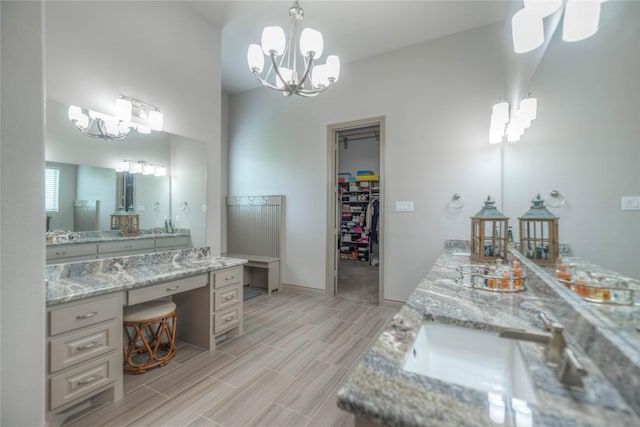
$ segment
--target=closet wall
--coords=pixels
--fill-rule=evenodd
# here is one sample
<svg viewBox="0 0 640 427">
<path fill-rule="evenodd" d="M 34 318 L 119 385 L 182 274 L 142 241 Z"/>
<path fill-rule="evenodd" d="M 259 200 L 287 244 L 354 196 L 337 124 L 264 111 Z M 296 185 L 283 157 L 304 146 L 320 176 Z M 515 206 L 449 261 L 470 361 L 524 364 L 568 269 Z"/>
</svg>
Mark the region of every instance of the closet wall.
<svg viewBox="0 0 640 427">
<path fill-rule="evenodd" d="M 355 176 L 358 170 L 371 170 L 380 175 L 379 167 L 380 163 L 380 147 L 378 141 L 374 138 L 367 138 L 365 139 L 348 141 L 345 149 L 345 144 L 341 142 L 339 145 L 339 159 L 338 172 L 343 173 L 348 172 Z"/>
</svg>

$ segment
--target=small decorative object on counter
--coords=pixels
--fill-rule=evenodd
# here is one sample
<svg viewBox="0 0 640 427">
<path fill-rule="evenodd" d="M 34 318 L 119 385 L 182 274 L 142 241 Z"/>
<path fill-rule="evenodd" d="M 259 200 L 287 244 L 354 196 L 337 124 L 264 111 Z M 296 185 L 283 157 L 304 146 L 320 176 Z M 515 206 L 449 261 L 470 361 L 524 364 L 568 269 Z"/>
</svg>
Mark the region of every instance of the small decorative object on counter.
<svg viewBox="0 0 640 427">
<path fill-rule="evenodd" d="M 532 201 L 530 209 L 519 218 L 519 227 L 520 239 L 519 250 L 522 254 L 536 263 L 542 265 L 552 265 L 558 257 L 559 251 L 558 244 L 559 240 L 558 235 L 558 218 L 545 208 L 544 202 L 539 193 Z"/>
<path fill-rule="evenodd" d="M 520 292 L 525 290 L 525 283 L 526 275 L 522 270 L 518 261 L 514 260 L 512 268 L 503 265 L 502 260 L 498 259 L 495 265 L 464 265 L 456 268 L 459 274 L 455 282 L 465 287 L 498 292 Z"/>
<path fill-rule="evenodd" d="M 132 213 L 119 213 L 117 212 L 111 215 L 111 223 L 110 230 L 120 230 L 124 236 L 129 237 L 134 236 L 138 236 L 140 233 L 140 228 L 139 215 Z"/>
<path fill-rule="evenodd" d="M 631 287 L 629 283 L 624 280 L 612 277 L 607 277 L 601 274 L 592 274 L 586 271 L 577 270 L 575 264 L 571 264 L 568 269 L 559 258 L 556 270 L 556 276 L 558 281 L 568 289 L 578 296 L 587 301 L 595 303 L 623 305 L 630 305 L 634 303 L 634 293 L 635 289 Z"/>
<path fill-rule="evenodd" d="M 508 243 L 508 222 L 509 218 L 503 215 L 495 206 L 495 200 L 488 196 L 483 208 L 476 215 L 471 218 L 471 260 L 484 262 L 493 261 L 506 256 Z"/>
</svg>

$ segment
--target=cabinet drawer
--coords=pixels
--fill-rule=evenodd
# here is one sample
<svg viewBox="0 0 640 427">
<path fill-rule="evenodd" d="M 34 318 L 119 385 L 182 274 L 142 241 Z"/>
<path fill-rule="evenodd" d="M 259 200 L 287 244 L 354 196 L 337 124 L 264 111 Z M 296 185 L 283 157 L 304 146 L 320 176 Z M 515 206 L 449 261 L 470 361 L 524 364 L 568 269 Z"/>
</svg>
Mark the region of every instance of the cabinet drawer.
<svg viewBox="0 0 640 427">
<path fill-rule="evenodd" d="M 93 243 L 85 243 L 83 244 L 74 244 L 62 245 L 48 246 L 46 249 L 46 256 L 47 260 L 51 260 L 63 258 L 76 257 L 91 256 L 96 257 L 97 249 L 97 244 Z"/>
<path fill-rule="evenodd" d="M 165 237 L 159 238 L 161 237 L 156 238 L 155 243 L 156 248 L 159 251 L 171 250 L 170 248 L 178 247 L 181 248 L 187 248 L 189 245 L 189 236 L 177 236 L 175 237 Z"/>
<path fill-rule="evenodd" d="M 136 239 L 117 241 L 98 243 L 98 253 L 102 254 L 133 251 L 137 251 L 145 249 L 149 252 L 153 252 L 154 246 L 154 239 L 151 238 L 147 239 Z"/>
<path fill-rule="evenodd" d="M 207 275 L 205 274 L 195 276 L 171 281 L 143 288 L 128 291 L 127 305 L 132 305 L 187 291 L 198 288 L 203 287 L 207 285 Z"/>
<path fill-rule="evenodd" d="M 72 333 L 60 336 L 51 340 L 49 349 L 50 373 L 54 372 L 95 357 L 120 347 L 121 327 L 123 326 L 118 322 L 112 321 L 94 327 L 84 328 Z"/>
<path fill-rule="evenodd" d="M 235 285 L 217 289 L 214 292 L 214 310 L 216 311 L 232 306 L 241 302 L 242 300 L 242 288 L 240 284 Z"/>
<path fill-rule="evenodd" d="M 237 284 L 241 284 L 242 278 L 242 267 L 219 271 L 213 273 L 214 279 L 214 288 L 218 288 L 231 285 Z"/>
<path fill-rule="evenodd" d="M 90 393 L 116 380 L 116 371 L 122 369 L 121 352 L 115 352 L 107 356 L 51 377 L 49 381 L 50 411 L 58 407 L 80 398 L 85 398 Z"/>
<path fill-rule="evenodd" d="M 94 260 L 96 259 L 96 254 L 94 253 L 90 255 L 77 256 L 62 258 L 47 258 L 46 263 L 47 265 L 65 263 Z"/>
<path fill-rule="evenodd" d="M 213 314 L 214 330 L 214 335 L 215 335 L 232 328 L 238 326 L 242 317 L 242 304 L 237 304 L 236 306 L 225 309 L 220 311 Z"/>
<path fill-rule="evenodd" d="M 119 297 L 108 298 L 55 310 L 49 311 L 49 317 L 50 335 L 54 335 L 73 330 L 78 328 L 93 325 L 108 320 L 116 318 L 122 309 L 119 305 Z"/>
</svg>

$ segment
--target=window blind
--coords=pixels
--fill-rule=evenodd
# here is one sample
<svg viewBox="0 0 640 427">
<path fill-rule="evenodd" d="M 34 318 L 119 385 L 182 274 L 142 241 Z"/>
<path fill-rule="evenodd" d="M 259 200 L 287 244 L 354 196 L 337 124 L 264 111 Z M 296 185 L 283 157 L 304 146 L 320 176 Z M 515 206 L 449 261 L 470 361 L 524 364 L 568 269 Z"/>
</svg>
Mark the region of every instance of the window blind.
<svg viewBox="0 0 640 427">
<path fill-rule="evenodd" d="M 58 212 L 59 208 L 59 169 L 45 168 L 45 210 L 47 211 Z"/>
</svg>

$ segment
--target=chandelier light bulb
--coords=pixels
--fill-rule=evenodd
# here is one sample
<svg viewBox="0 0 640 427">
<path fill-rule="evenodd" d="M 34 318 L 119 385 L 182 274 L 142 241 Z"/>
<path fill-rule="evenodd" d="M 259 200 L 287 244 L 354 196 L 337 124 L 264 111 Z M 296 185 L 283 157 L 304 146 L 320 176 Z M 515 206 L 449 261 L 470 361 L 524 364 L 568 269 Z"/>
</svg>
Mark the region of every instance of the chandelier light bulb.
<svg viewBox="0 0 640 427">
<path fill-rule="evenodd" d="M 326 64 L 322 64 L 314 67 L 312 71 L 312 85 L 316 88 L 320 88 L 327 87 L 330 83 L 329 84 L 328 68 Z"/>
<path fill-rule="evenodd" d="M 247 55 L 247 61 L 250 68 L 252 72 L 257 73 L 262 73 L 264 66 L 264 56 L 263 51 L 260 45 L 254 44 L 250 44 Z"/>
<path fill-rule="evenodd" d="M 319 31 L 309 28 L 305 28 L 302 32 L 300 38 L 300 50 L 303 56 L 307 57 L 311 55 L 316 59 L 321 58 L 323 51 L 323 39 L 322 35 Z"/>
<path fill-rule="evenodd" d="M 590 37 L 596 33 L 599 27 L 600 7 L 601 0 L 568 0 L 565 9 L 563 23 L 563 32 L 562 37 L 564 41 L 571 42 L 583 40 Z"/>
<path fill-rule="evenodd" d="M 544 27 L 542 18 L 527 8 L 523 8 L 514 14 L 512 18 L 512 34 L 514 50 L 517 53 L 524 53 L 529 52 L 541 46 L 544 41 Z"/>
<path fill-rule="evenodd" d="M 546 17 L 554 13 L 560 8 L 562 4 L 562 0 L 523 0 L 524 7 L 537 15 L 542 18 Z"/>
<path fill-rule="evenodd" d="M 326 62 L 327 70 L 327 74 L 330 81 L 332 80 L 332 83 L 338 81 L 340 73 L 340 61 L 338 56 L 334 55 L 329 55 Z"/>
<path fill-rule="evenodd" d="M 151 110 L 149 113 L 148 118 L 149 127 L 151 130 L 158 131 L 162 131 L 163 129 L 163 114 L 159 111 L 155 110 Z"/>
<path fill-rule="evenodd" d="M 124 121 L 128 122 L 131 121 L 132 113 L 132 104 L 129 100 L 122 98 L 118 98 L 115 102 L 115 115 L 120 121 Z"/>
<path fill-rule="evenodd" d="M 286 44 L 286 37 L 284 31 L 282 27 L 276 26 L 269 26 L 264 28 L 262 35 L 261 43 L 263 51 L 265 55 L 270 56 L 271 52 L 275 52 L 276 56 L 279 56 L 283 54 Z"/>
</svg>

